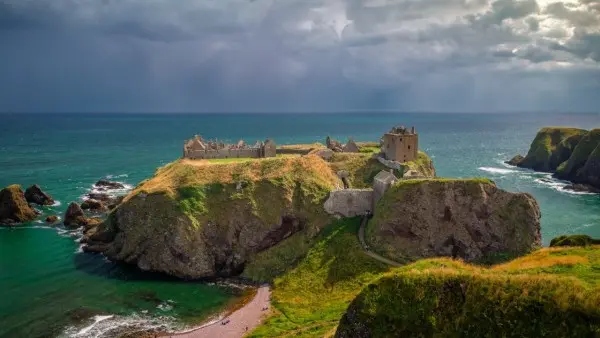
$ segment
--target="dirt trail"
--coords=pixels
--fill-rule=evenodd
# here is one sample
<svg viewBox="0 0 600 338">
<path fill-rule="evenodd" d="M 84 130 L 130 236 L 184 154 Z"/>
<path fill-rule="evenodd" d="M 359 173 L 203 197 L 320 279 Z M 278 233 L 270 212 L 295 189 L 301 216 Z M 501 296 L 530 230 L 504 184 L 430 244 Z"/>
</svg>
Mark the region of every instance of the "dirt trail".
<svg viewBox="0 0 600 338">
<path fill-rule="evenodd" d="M 366 226 L 368 219 L 367 217 L 363 217 L 361 223 L 361 224 L 358 235 L 360 243 L 365 253 L 369 256 L 386 264 L 398 267 L 403 265 L 399 263 L 386 258 L 375 253 L 369 250 L 369 249 L 364 239 L 365 226 Z"/>
</svg>

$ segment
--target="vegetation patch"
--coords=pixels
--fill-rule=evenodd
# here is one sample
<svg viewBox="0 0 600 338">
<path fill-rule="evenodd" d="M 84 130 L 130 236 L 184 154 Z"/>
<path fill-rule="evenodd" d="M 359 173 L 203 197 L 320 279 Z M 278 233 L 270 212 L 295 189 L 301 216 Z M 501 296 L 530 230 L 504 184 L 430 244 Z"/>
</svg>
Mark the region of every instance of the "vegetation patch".
<svg viewBox="0 0 600 338">
<path fill-rule="evenodd" d="M 422 260 L 390 272 L 365 288 L 352 304 L 341 321 L 337 333 L 338 337 L 389 337 L 392 331 L 395 336 L 426 337 L 444 336 L 451 337 L 537 337 L 541 336 L 562 337 L 591 337 L 600 334 L 600 297 L 599 290 L 600 273 L 599 264 L 600 246 L 584 248 L 571 248 L 543 249 L 509 263 L 489 268 L 477 267 L 449 259 L 438 259 Z"/>
<path fill-rule="evenodd" d="M 551 240 L 550 247 L 569 246 L 587 246 L 596 244 L 600 244 L 600 239 L 594 239 L 587 235 L 562 235 Z"/>
<path fill-rule="evenodd" d="M 364 254 L 356 236 L 360 223 L 359 217 L 337 221 L 328 226 L 317 238 L 305 257 L 292 269 L 274 280 L 272 304 L 275 310 L 272 316 L 266 320 L 264 324 L 251 333 L 249 337 L 277 337 L 289 335 L 296 337 L 316 337 L 326 335 L 334 330 L 339 320 L 350 302 L 360 291 L 363 286 L 389 268 Z"/>
</svg>

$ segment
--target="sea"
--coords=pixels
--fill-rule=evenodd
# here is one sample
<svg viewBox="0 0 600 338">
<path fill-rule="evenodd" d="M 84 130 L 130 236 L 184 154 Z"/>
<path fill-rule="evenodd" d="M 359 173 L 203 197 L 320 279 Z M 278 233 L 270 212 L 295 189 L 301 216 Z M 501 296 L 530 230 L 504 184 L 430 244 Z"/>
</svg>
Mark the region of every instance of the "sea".
<svg viewBox="0 0 600 338">
<path fill-rule="evenodd" d="M 183 141 L 195 135 L 234 142 L 243 139 L 251 143 L 269 137 L 279 144 L 323 142 L 328 135 L 344 142 L 349 136 L 358 141 L 378 141 L 383 133 L 395 125 L 415 126 L 419 134 L 420 148 L 432 157 L 439 177 L 488 177 L 508 191 L 531 193 L 539 202 L 542 213 L 542 235 L 545 246 L 553 237 L 563 234 L 586 234 L 600 238 L 600 196 L 566 191 L 566 182 L 554 179 L 551 175 L 513 167 L 503 163 L 518 153 L 525 154 L 538 129 L 545 126 L 569 126 L 589 129 L 600 127 L 600 114 L 549 113 L 461 114 L 387 112 L 383 113 L 353 112 L 349 113 L 239 114 L 0 114 L 0 186 L 38 184 L 58 202 L 52 206 L 39 208 L 43 215 L 63 215 L 69 202 L 81 200 L 97 180 L 105 178 L 126 184 L 126 189 L 114 192 L 122 194 L 153 174 L 155 169 L 181 157 Z M 14 228 L 0 228 L 0 337 L 107 337 L 114 333 L 114 328 L 123 327 L 175 330 L 192 326 L 216 316 L 239 297 L 238 289 L 221 283 L 177 280 L 164 275 L 140 272 L 134 267 L 110 262 L 100 255 L 83 253 L 78 242 L 81 234 L 47 226 L 40 220 Z"/>
</svg>

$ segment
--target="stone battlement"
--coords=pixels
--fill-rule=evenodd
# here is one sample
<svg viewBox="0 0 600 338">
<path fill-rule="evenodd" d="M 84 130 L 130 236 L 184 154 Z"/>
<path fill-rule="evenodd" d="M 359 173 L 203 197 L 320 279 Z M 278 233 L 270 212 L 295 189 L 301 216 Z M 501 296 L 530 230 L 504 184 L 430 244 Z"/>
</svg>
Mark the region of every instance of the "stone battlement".
<svg viewBox="0 0 600 338">
<path fill-rule="evenodd" d="M 276 145 L 272 140 L 268 139 L 263 142 L 257 140 L 256 144 L 249 146 L 242 140 L 235 144 L 227 144 L 222 142 L 209 140 L 205 141 L 201 136 L 197 135 L 195 137 L 185 142 L 183 150 L 183 157 L 191 159 L 207 159 L 230 158 L 255 158 L 276 157 Z"/>
</svg>

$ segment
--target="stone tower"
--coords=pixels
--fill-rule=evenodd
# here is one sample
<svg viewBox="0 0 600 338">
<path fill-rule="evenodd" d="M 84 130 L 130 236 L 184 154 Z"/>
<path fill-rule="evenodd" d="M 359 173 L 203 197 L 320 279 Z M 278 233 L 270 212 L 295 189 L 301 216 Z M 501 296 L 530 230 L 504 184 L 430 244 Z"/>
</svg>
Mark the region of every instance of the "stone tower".
<svg viewBox="0 0 600 338">
<path fill-rule="evenodd" d="M 415 160 L 418 156 L 418 135 L 414 127 L 409 130 L 403 126 L 392 128 L 389 132 L 384 134 L 383 139 L 382 151 L 384 154 L 386 159 L 399 162 L 406 162 Z"/>
</svg>

